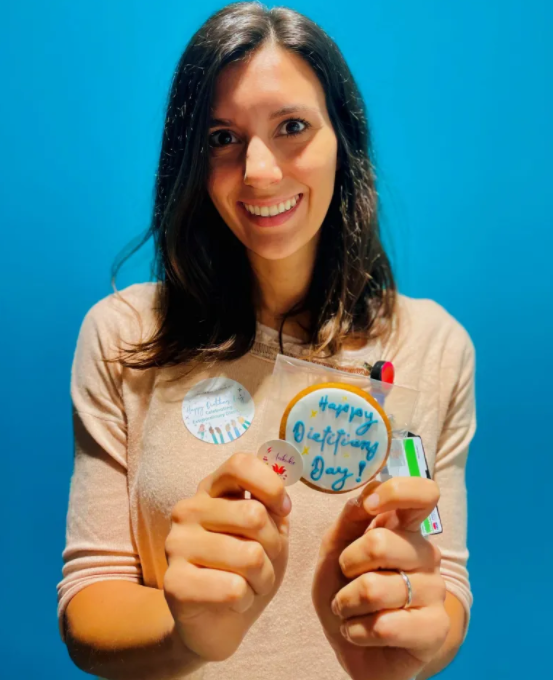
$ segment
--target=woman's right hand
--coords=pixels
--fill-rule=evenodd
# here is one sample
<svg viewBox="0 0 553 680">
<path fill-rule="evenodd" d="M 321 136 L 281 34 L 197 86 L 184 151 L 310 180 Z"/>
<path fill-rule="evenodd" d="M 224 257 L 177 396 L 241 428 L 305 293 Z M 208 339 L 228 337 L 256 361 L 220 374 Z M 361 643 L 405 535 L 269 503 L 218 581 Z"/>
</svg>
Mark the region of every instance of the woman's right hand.
<svg viewBox="0 0 553 680">
<path fill-rule="evenodd" d="M 172 525 L 165 544 L 168 566 L 164 581 L 164 592 L 180 637 L 187 648 L 206 661 L 225 660 L 236 651 L 249 628 L 274 596 L 283 578 L 288 555 L 288 516 L 291 509 L 290 499 L 280 478 L 268 467 L 252 455 L 237 453 L 201 482 L 195 495 L 176 504 L 172 513 Z M 245 499 L 245 491 L 251 492 L 251 499 Z"/>
</svg>

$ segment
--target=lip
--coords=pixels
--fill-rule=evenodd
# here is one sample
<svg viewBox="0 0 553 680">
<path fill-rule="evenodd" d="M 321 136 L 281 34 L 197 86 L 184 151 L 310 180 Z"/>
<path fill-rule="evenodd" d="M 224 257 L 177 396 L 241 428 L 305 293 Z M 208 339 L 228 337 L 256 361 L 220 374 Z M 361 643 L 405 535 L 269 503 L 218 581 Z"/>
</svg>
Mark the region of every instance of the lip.
<svg viewBox="0 0 553 680">
<path fill-rule="evenodd" d="M 245 207 L 242 201 L 238 203 L 241 211 L 244 213 L 251 222 L 260 227 L 276 227 L 288 221 L 295 213 L 303 201 L 303 193 L 300 194 L 295 206 L 288 211 L 274 216 L 269 216 L 265 217 L 251 214 Z M 270 205 L 274 205 L 273 201 Z"/>
</svg>

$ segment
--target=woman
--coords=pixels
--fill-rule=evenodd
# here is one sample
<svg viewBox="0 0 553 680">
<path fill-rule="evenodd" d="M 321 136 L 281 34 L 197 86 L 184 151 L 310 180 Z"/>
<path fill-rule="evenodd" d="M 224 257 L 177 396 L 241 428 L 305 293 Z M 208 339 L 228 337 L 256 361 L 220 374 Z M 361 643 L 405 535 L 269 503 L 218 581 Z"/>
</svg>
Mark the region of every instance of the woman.
<svg viewBox="0 0 553 680">
<path fill-rule="evenodd" d="M 466 633 L 471 602 L 466 567 L 464 468 L 475 425 L 473 390 L 474 349 L 465 329 L 436 303 L 397 295 L 389 262 L 379 240 L 376 195 L 363 100 L 337 47 L 319 26 L 285 7 L 269 10 L 256 3 L 236 3 L 214 14 L 192 38 L 180 61 L 171 89 L 161 152 L 151 233 L 156 245 L 157 283 L 135 285 L 96 304 L 87 315 L 80 333 L 72 374 L 76 452 L 70 499 L 63 580 L 59 586 L 59 624 L 73 661 L 84 670 L 107 678 L 363 678 L 395 680 L 431 676 L 452 660 Z M 278 476 L 252 455 L 264 439 L 259 417 L 238 419 L 242 426 L 234 441 L 215 445 L 194 435 L 183 423 L 183 401 L 191 389 L 210 376 L 234 380 L 252 396 L 257 413 L 269 398 L 270 378 L 278 351 L 306 358 L 322 357 L 333 366 L 353 371 L 382 358 L 395 363 L 398 382 L 421 390 L 413 428 L 422 436 L 435 480 L 395 478 L 341 495 L 321 494 L 300 483 L 285 490 Z M 429 541 L 421 536 L 419 526 L 438 501 L 445 532 Z"/>
</svg>

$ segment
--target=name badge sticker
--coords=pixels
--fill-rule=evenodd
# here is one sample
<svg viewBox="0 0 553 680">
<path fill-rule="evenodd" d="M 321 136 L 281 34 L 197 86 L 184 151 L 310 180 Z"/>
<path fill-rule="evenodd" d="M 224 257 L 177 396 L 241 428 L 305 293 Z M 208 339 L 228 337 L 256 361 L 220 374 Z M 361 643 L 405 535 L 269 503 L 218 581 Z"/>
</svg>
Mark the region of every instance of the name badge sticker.
<svg viewBox="0 0 553 680">
<path fill-rule="evenodd" d="M 251 395 L 243 385 L 231 379 L 224 377 L 216 377 L 202 380 L 187 393 L 182 402 L 182 415 L 184 423 L 190 433 L 198 439 L 208 443 L 219 445 L 232 442 L 240 437 L 247 431 L 253 420 L 255 412 L 255 406 Z"/>
</svg>

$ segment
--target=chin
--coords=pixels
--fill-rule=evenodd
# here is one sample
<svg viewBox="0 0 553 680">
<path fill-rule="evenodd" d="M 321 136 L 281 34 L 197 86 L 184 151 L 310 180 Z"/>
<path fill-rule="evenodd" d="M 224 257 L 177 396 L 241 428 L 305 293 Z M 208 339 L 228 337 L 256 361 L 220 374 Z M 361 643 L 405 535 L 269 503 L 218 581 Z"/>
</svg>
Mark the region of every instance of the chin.
<svg viewBox="0 0 553 680">
<path fill-rule="evenodd" d="M 312 236 L 301 238 L 292 238 L 288 237 L 264 237 L 261 239 L 257 238 L 249 240 L 244 244 L 247 250 L 254 254 L 256 257 L 272 261 L 283 260 L 293 256 L 310 245 L 313 240 Z"/>
</svg>

